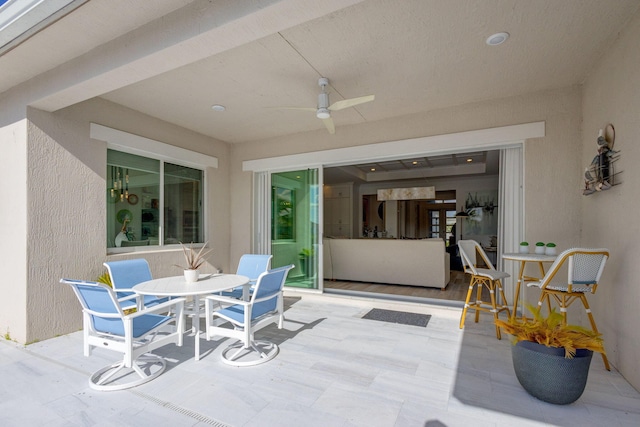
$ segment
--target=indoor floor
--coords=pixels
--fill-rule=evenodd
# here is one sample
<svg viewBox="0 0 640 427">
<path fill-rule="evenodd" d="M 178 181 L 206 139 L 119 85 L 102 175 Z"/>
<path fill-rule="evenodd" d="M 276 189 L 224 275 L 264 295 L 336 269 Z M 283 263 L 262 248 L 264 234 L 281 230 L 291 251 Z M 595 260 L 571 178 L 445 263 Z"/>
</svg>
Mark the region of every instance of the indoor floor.
<svg viewBox="0 0 640 427">
<path fill-rule="evenodd" d="M 324 280 L 324 291 L 329 293 L 358 295 L 363 296 L 367 296 L 382 297 L 386 296 L 392 299 L 404 299 L 408 300 L 417 299 L 442 300 L 443 304 L 454 305 L 458 302 L 462 305 L 467 295 L 470 277 L 461 271 L 451 270 L 451 278 L 445 289 L 402 285 L 393 285 L 387 284 L 332 280 Z"/>
</svg>

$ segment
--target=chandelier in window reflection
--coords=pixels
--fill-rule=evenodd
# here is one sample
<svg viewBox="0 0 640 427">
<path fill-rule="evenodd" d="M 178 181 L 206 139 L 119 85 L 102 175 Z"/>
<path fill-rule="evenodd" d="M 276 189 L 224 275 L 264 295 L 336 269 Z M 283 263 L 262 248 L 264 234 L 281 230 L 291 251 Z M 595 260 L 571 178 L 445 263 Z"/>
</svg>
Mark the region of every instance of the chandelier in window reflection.
<svg viewBox="0 0 640 427">
<path fill-rule="evenodd" d="M 129 196 L 129 168 L 125 169 L 120 167 L 111 166 L 111 172 L 112 186 L 110 190 L 110 195 L 112 200 L 116 200 L 119 198 L 120 202 L 127 200 Z"/>
</svg>

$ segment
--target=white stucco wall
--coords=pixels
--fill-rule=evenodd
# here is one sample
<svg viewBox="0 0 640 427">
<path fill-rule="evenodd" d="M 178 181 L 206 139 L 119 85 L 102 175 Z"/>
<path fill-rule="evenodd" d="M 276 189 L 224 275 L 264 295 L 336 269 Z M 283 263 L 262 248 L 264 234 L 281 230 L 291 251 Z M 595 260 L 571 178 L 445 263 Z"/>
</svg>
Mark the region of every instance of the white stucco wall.
<svg viewBox="0 0 640 427">
<path fill-rule="evenodd" d="M 27 197 L 27 119 L 13 121 L 6 115 L 0 121 L 0 145 L 3 155 L 7 160 L 3 166 L 3 172 L 5 179 L 5 185 L 0 186 L 0 234 L 2 238 L 0 242 L 0 296 L 0 336 L 24 342 L 27 328 L 25 308 L 27 300 L 25 286 L 27 274 Z"/>
<path fill-rule="evenodd" d="M 251 173 L 241 171 L 242 161 L 275 156 L 414 138 L 422 136 L 440 135 L 541 121 L 545 122 L 545 137 L 526 140 L 524 147 L 524 171 L 525 239 L 531 241 L 555 242 L 560 249 L 572 247 L 580 242 L 581 218 L 580 194 L 581 178 L 580 154 L 581 146 L 581 88 L 577 86 L 472 104 L 340 129 L 332 136 L 322 129 L 317 132 L 285 138 L 233 145 L 232 150 L 233 166 L 231 180 L 232 229 L 231 256 L 237 259 L 242 253 L 250 250 L 251 232 L 245 225 L 250 219 Z M 536 303 L 540 293 L 534 290 L 524 290 L 527 302 Z M 538 275 L 537 265 L 527 265 L 527 275 Z M 505 282 L 506 289 L 511 289 L 511 284 L 508 278 Z M 504 268 L 513 268 L 515 277 L 516 266 L 511 265 Z M 575 323 L 582 323 L 582 319 L 577 318 Z M 425 145 L 425 154 L 430 149 Z"/>
<path fill-rule="evenodd" d="M 94 272 L 102 260 L 101 244 L 104 239 L 97 231 L 104 228 L 105 220 L 99 211 L 104 211 L 106 202 L 101 191 L 97 191 L 103 180 L 100 173 L 100 164 L 106 162 L 106 154 L 90 148 L 82 138 L 75 123 L 38 110 L 29 109 L 28 146 L 28 211 L 27 250 L 29 262 L 26 284 L 27 290 L 27 343 L 79 328 L 79 314 L 69 309 L 74 297 L 70 290 L 56 281 L 63 277 L 95 279 L 96 275 L 87 274 L 87 270 Z"/>
<path fill-rule="evenodd" d="M 622 171 L 621 177 L 622 184 L 604 192 L 581 197 L 583 216 L 582 244 L 586 246 L 607 247 L 612 252 L 603 277 L 602 284 L 590 300 L 598 327 L 603 334 L 608 355 L 612 362 L 635 388 L 640 390 L 640 365 L 636 357 L 640 350 L 640 317 L 638 313 L 640 265 L 636 256 L 640 251 L 640 224 L 633 216 L 640 208 L 639 192 L 637 185 L 640 181 L 640 170 L 634 162 L 640 158 L 640 75 L 640 13 L 637 13 L 620 34 L 617 41 L 594 67 L 584 86 L 583 107 L 583 124 L 581 165 L 583 170 L 596 154 L 596 142 L 598 131 L 610 123 L 614 125 L 616 134 L 614 149 L 620 150 L 621 159 L 616 163 L 616 171 Z"/>
<path fill-rule="evenodd" d="M 227 144 L 203 136 L 101 100 L 94 100 L 54 113 L 29 108 L 28 143 L 28 202 L 23 202 L 28 208 L 27 254 L 30 261 L 26 280 L 27 302 L 21 306 L 26 312 L 26 334 L 17 340 L 27 343 L 79 329 L 82 325 L 79 306 L 71 290 L 57 282 L 62 277 L 94 280 L 105 271 L 102 263 L 108 259 L 120 259 L 143 257 L 149 261 L 154 277 L 176 275 L 180 271 L 173 265 L 182 263 L 183 255 L 180 249 L 108 256 L 106 248 L 105 180 L 106 170 L 106 142 L 90 139 L 90 124 L 94 122 L 163 142 L 215 156 L 221 160 L 221 168 L 208 168 L 206 186 L 209 203 L 206 221 L 207 237 L 213 250 L 207 268 L 221 267 L 229 271 L 228 249 L 229 245 L 229 209 L 226 200 L 229 193 Z"/>
<path fill-rule="evenodd" d="M 580 87 L 570 87 L 564 89 L 478 103 L 344 128 L 340 128 L 335 135 L 330 135 L 323 129 L 308 134 L 233 145 L 232 150 L 231 192 L 232 228 L 231 256 L 236 259 L 250 248 L 251 230 L 245 226 L 250 219 L 252 177 L 250 172 L 242 172 L 242 161 L 267 157 L 383 142 L 423 136 L 437 135 L 540 121 L 545 121 L 547 137 L 525 142 L 525 189 L 526 225 L 525 234 L 529 240 L 555 241 L 561 248 L 570 247 L 580 240 L 580 196 L 576 190 L 580 185 L 580 153 L 581 92 Z"/>
</svg>

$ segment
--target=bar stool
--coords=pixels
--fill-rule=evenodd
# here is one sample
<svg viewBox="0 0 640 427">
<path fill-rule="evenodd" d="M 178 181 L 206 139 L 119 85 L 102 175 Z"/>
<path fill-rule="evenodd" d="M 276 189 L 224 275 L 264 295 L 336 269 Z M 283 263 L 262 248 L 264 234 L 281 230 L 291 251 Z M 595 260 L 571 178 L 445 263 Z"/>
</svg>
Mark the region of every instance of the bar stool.
<svg viewBox="0 0 640 427">
<path fill-rule="evenodd" d="M 475 322 L 479 322 L 479 317 L 480 311 L 492 312 L 496 321 L 500 312 L 505 311 L 510 318 L 510 312 L 502 286 L 502 280 L 510 276 L 508 273 L 496 270 L 479 243 L 473 240 L 460 240 L 458 243 L 459 250 L 462 260 L 465 273 L 471 274 L 471 278 L 468 291 L 460 321 L 460 329 L 464 327 L 466 315 L 469 309 L 475 310 Z M 482 300 L 482 292 L 484 287 L 488 288 L 490 299 L 488 302 Z M 477 255 L 479 255 L 487 268 L 481 268 L 477 267 Z M 475 302 L 470 302 L 474 288 L 476 286 L 477 294 Z M 500 328 L 496 326 L 496 337 L 501 340 L 501 333 Z M 495 289 L 499 291 L 500 303 L 497 302 Z"/>
<path fill-rule="evenodd" d="M 551 311 L 551 298 L 557 303 L 564 318 L 564 324 L 567 324 L 567 310 L 570 305 L 577 300 L 581 301 L 584 307 L 593 331 L 599 333 L 596 324 L 586 297 L 587 293 L 595 294 L 599 282 L 609 255 L 608 249 L 600 248 L 595 249 L 583 248 L 573 248 L 563 251 L 549 269 L 543 279 L 538 282 L 531 282 L 526 285 L 530 287 L 538 287 L 542 290 L 538 303 L 538 311 L 546 300 L 548 310 Z M 566 281 L 556 276 L 565 263 L 567 264 L 568 277 Z M 604 351 L 602 355 L 606 369 L 610 370 L 609 362 Z"/>
</svg>

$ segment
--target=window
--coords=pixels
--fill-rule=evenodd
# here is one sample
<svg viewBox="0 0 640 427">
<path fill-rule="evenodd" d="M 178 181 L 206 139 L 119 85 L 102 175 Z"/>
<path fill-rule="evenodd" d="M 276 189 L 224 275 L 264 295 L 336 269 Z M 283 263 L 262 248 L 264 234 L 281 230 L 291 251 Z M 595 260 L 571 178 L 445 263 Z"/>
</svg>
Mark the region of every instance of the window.
<svg viewBox="0 0 640 427">
<path fill-rule="evenodd" d="M 166 161 L 108 149 L 107 154 L 107 248 L 142 246 L 158 246 L 180 243 L 204 243 L 203 213 L 203 200 L 204 170 L 183 166 Z"/>
</svg>

